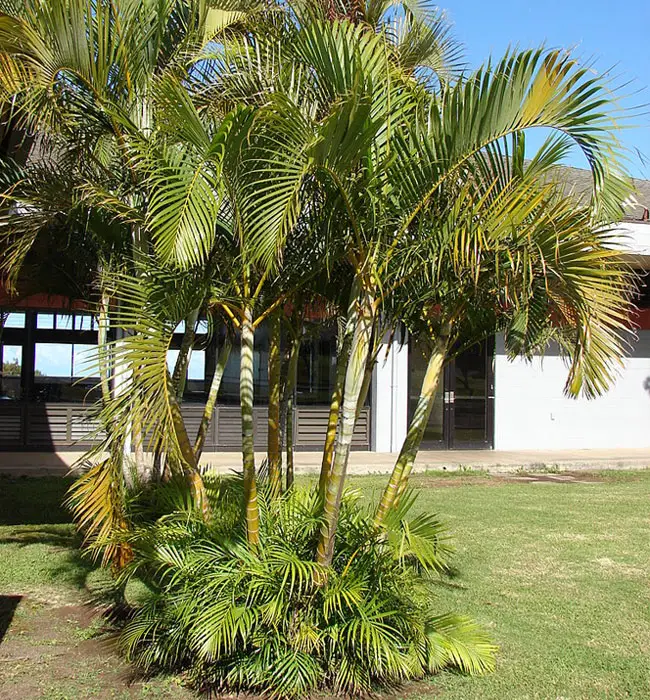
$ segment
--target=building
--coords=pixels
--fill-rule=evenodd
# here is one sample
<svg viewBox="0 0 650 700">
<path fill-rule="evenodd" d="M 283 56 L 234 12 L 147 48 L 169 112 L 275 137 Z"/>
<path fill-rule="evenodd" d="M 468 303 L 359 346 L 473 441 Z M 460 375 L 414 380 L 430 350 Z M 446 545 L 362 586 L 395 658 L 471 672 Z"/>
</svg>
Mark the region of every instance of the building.
<svg viewBox="0 0 650 700">
<path fill-rule="evenodd" d="M 639 311 L 631 321 L 638 329 L 620 377 L 607 395 L 596 400 L 568 399 L 562 393 L 568 369 L 553 348 L 531 363 L 520 360 L 508 362 L 499 336 L 464 353 L 446 368 L 422 445 L 423 449 L 544 449 L 650 447 L 650 295 L 644 287 L 638 300 Z M 16 302 L 0 292 L 0 369 L 0 463 L 11 460 L 11 452 L 67 452 L 88 449 L 91 425 L 85 411 L 94 402 L 93 381 L 83 367 L 89 350 L 97 343 L 97 324 L 83 303 L 55 294 L 31 294 Z M 400 449 L 418 393 L 426 363 L 415 348 L 396 339 L 380 353 L 368 401 L 359 418 L 353 442 L 355 449 L 394 453 Z M 333 330 L 303 344 L 301 355 L 294 432 L 297 450 L 317 450 L 322 447 L 335 368 L 335 338 Z M 240 445 L 240 420 L 238 402 L 238 353 L 235 348 L 228 364 L 205 450 L 238 450 Z M 631 264 L 642 270 L 650 270 L 650 181 L 636 181 L 638 198 L 626 208 L 627 218 L 619 224 L 620 244 L 626 250 Z M 192 354 L 183 409 L 189 428 L 198 425 L 221 339 L 217 338 Z M 266 338 L 263 326 L 257 334 L 255 354 L 256 387 L 255 438 L 260 449 L 266 445 Z M 566 181 L 580 190 L 589 188 L 589 172 L 570 168 L 563 172 Z M 183 333 L 179 326 L 170 355 L 172 363 Z M 199 328 L 199 340 L 206 330 Z"/>
</svg>

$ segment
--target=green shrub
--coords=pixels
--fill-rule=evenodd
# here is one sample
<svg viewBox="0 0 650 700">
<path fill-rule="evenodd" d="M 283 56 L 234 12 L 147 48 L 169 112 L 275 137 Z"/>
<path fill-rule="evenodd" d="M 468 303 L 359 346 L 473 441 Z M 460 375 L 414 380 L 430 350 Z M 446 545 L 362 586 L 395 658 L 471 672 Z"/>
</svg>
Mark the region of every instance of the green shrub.
<svg viewBox="0 0 650 700">
<path fill-rule="evenodd" d="M 429 514 L 410 515 L 414 499 L 408 496 L 383 530 L 373 527 L 371 513 L 360 505 L 357 494 L 347 493 L 343 501 L 334 566 L 326 571 L 312 560 L 319 528 L 318 501 L 314 493 L 297 487 L 273 503 L 261 495 L 261 545 L 257 554 L 248 547 L 239 508 L 241 484 L 236 478 L 210 484 L 212 518 L 206 523 L 180 495 L 174 511 L 138 528 L 130 540 L 135 557 L 124 576 L 141 578 L 152 592 L 149 600 L 138 609 L 122 631 L 121 644 L 128 658 L 151 673 L 161 670 L 185 671 L 197 689 L 260 692 L 276 697 L 304 697 L 321 688 L 356 695 L 425 676 L 450 665 L 470 674 L 492 670 L 495 647 L 471 620 L 453 615 L 439 615 L 434 609 L 432 583 L 445 568 L 451 551 L 443 525 Z"/>
</svg>

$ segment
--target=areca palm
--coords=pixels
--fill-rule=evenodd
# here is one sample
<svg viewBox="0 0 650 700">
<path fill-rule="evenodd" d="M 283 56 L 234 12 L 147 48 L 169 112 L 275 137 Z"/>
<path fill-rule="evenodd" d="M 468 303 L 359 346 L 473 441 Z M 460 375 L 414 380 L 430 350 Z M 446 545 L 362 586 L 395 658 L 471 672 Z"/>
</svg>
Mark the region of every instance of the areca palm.
<svg viewBox="0 0 650 700">
<path fill-rule="evenodd" d="M 406 246 L 428 218 L 435 218 L 452 197 L 450 183 L 477 176 L 476 159 L 492 144 L 532 127 L 544 126 L 564 131 L 585 153 L 592 167 L 598 207 L 614 216 L 626 188 L 618 172 L 620 155 L 611 118 L 602 114 L 606 88 L 563 53 L 534 51 L 508 55 L 500 62 L 433 94 L 423 89 L 421 83 L 405 80 L 388 57 L 383 37 L 369 34 L 346 22 L 335 24 L 316 23 L 299 31 L 294 50 L 296 59 L 310 67 L 314 93 L 322 105 L 332 104 L 331 110 L 304 128 L 305 118 L 294 104 L 278 106 L 271 118 L 279 132 L 295 134 L 294 140 L 278 139 L 273 145 L 283 149 L 273 162 L 285 162 L 295 171 L 297 163 L 305 163 L 331 193 L 332 200 L 347 219 L 342 244 L 357 281 L 352 306 L 356 319 L 345 383 L 341 429 L 337 439 L 335 459 L 326 490 L 325 521 L 321 535 L 318 558 L 323 564 L 331 560 L 333 541 L 355 417 L 373 322 L 382 305 L 388 267 L 400 246 Z M 292 170 L 283 171 L 288 179 Z"/>
<path fill-rule="evenodd" d="M 190 634 L 191 668 L 240 674 L 230 685 L 256 687 L 278 658 L 289 668 L 283 684 L 299 671 L 294 649 L 276 637 L 309 607 L 315 638 L 329 638 L 331 596 L 361 609 L 421 611 L 384 635 L 360 619 L 356 631 L 391 661 L 376 667 L 379 680 L 422 675 L 458 655 L 458 664 L 477 671 L 490 666 L 493 650 L 483 639 L 463 656 L 450 636 L 453 623 L 435 616 L 423 627 L 418 617 L 423 608 L 400 590 L 405 557 L 429 573 L 443 569 L 438 559 L 439 523 L 423 516 L 414 524 L 403 519 L 411 503 L 404 493 L 441 369 L 460 344 L 503 329 L 511 354 L 526 354 L 555 338 L 571 359 L 569 390 L 596 394 L 607 386 L 622 346 L 628 277 L 609 241 L 606 227 L 627 192 L 607 87 L 563 53 L 545 50 L 509 53 L 501 62 L 462 76 L 445 22 L 424 3 L 255 2 L 30 0 L 24 5 L 7 3 L 0 19 L 0 90 L 16 101 L 25 124 L 43 134 L 62 169 L 74 159 L 72 192 L 78 210 L 91 216 L 98 241 L 107 221 L 116 227 L 118 242 L 100 246 L 100 359 L 105 436 L 71 495 L 79 520 L 104 554 L 120 567 L 160 561 L 137 548 L 151 533 L 185 537 L 191 552 L 193 532 L 219 559 L 213 574 L 240 595 L 238 562 L 245 562 L 260 605 L 273 605 L 281 624 L 256 608 L 257 624 L 241 629 L 242 642 L 220 649 L 220 625 L 177 626 L 176 588 L 156 579 L 171 626 L 152 648 L 158 662 L 187 662 L 189 657 L 175 654 Z M 345 480 L 354 427 L 383 331 L 402 323 L 433 345 L 419 406 L 374 522 L 345 507 Z M 279 357 L 284 309 L 293 305 L 295 328 L 284 398 L 293 393 L 303 313 L 311 301 L 333 307 L 341 318 L 340 349 L 318 493 L 281 495 L 279 433 L 282 376 Z M 236 482 L 237 508 L 204 485 L 197 468 L 231 343 L 224 343 L 197 435 L 190 435 L 179 406 L 200 315 L 239 336 L 243 479 Z M 128 509 L 134 488 L 121 469 L 129 433 L 166 464 L 167 488 L 181 491 L 172 513 L 134 535 L 143 511 Z M 271 325 L 269 433 L 269 482 L 259 506 L 253 430 L 253 353 L 256 330 L 268 319 Z M 8 225 L 23 222 L 13 230 L 12 267 L 16 267 L 39 233 L 48 192 L 27 177 L 7 198 L 32 205 L 22 221 L 18 207 L 5 211 Z M 308 684 L 273 685 L 287 695 L 320 684 L 337 664 L 335 688 L 370 690 L 373 678 L 365 658 L 330 656 L 326 649 L 320 666 L 299 656 L 315 673 Z M 594 197 L 590 207 L 577 203 L 552 183 L 552 170 L 570 142 L 582 149 L 593 171 Z M 148 643 L 165 624 L 154 607 L 130 627 L 131 652 L 148 659 Z M 523 163 L 523 132 L 539 126 L 561 131 L 530 164 Z M 184 320 L 185 332 L 174 371 L 167 369 L 167 356 L 176 328 Z M 273 524 L 290 516 L 295 540 L 279 548 Z M 385 568 L 399 583 L 375 594 L 373 572 Z M 287 583 L 296 572 L 310 600 L 287 594 Z M 270 600 L 254 578 L 259 571 L 280 587 Z M 198 605 L 213 605 L 211 588 L 197 576 Z M 262 665 L 238 661 L 263 642 Z M 123 332 L 119 341 L 108 343 L 108 320 Z M 341 521 L 346 539 L 338 554 L 334 542 Z M 181 550 L 172 545 L 161 553 L 179 563 Z M 348 574 L 352 593 L 337 588 Z"/>
<path fill-rule="evenodd" d="M 499 173 L 491 166 L 481 194 L 476 187 L 466 188 L 460 203 L 439 223 L 443 226 L 428 233 L 424 245 L 438 247 L 438 254 L 420 254 L 414 241 L 415 257 L 421 256 L 421 267 L 392 302 L 401 304 L 402 314 L 415 338 L 423 339 L 429 351 L 428 364 L 416 409 L 394 469 L 378 508 L 376 522 L 380 523 L 405 489 L 432 407 L 443 366 L 461 350 L 500 331 L 504 332 L 509 356 L 541 353 L 553 339 L 570 361 L 566 392 L 592 397 L 605 391 L 615 376 L 618 363 L 625 350 L 632 275 L 614 244 L 607 223 L 594 216 L 594 209 L 562 191 L 562 186 L 548 181 L 548 175 L 562 150 L 553 138 L 530 163 L 523 162 L 523 148 L 506 158 L 498 154 Z M 436 260 L 435 266 L 428 267 L 424 260 Z"/>
</svg>

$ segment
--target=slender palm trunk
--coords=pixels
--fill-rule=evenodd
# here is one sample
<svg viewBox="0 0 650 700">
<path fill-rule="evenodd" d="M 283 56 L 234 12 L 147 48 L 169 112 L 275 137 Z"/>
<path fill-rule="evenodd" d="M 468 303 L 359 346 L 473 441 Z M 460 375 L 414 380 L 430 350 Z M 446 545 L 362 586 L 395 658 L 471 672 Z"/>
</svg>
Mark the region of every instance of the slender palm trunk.
<svg viewBox="0 0 650 700">
<path fill-rule="evenodd" d="M 254 370 L 253 366 L 254 350 L 254 328 L 252 322 L 252 310 L 246 306 L 241 326 L 240 373 L 240 398 L 242 422 L 242 447 L 245 509 L 248 544 L 255 549 L 259 546 L 259 510 L 257 498 L 255 467 L 253 414 L 254 384 Z"/>
<path fill-rule="evenodd" d="M 109 296 L 102 290 L 99 307 L 98 322 L 98 358 L 101 392 L 104 406 L 108 405 L 111 399 L 111 394 L 109 378 L 108 338 L 109 324 Z"/>
<path fill-rule="evenodd" d="M 346 319 L 342 337 L 338 351 L 335 381 L 330 404 L 326 436 L 319 480 L 319 494 L 321 499 L 325 499 L 325 494 L 334 459 L 337 432 L 339 421 L 341 405 L 343 398 L 351 344 L 358 318 L 358 306 L 359 284 L 356 277 L 351 287 Z"/>
<path fill-rule="evenodd" d="M 405 489 L 431 413 L 437 388 L 446 357 L 448 338 L 446 334 L 437 338 L 430 356 L 417 405 L 399 455 L 388 483 L 385 488 L 375 515 L 375 525 L 381 525 L 390 509 L 396 506 Z"/>
<path fill-rule="evenodd" d="M 220 350 L 211 384 L 196 438 L 194 448 L 195 459 L 198 464 L 202 453 L 214 410 L 221 382 L 232 348 L 232 340 L 227 333 L 224 343 Z"/>
<path fill-rule="evenodd" d="M 174 368 L 172 379 L 173 384 L 175 388 L 176 398 L 181 402 L 184 393 L 187 377 L 187 373 L 196 334 L 196 325 L 198 318 L 198 309 L 191 312 L 185 320 L 185 329 L 178 356 Z"/>
<path fill-rule="evenodd" d="M 351 335 L 346 333 L 338 353 L 334 387 L 331 398 L 321 469 L 319 480 L 319 495 L 324 498 L 334 459 L 334 453 L 342 399 L 343 395 L 351 339 Z"/>
<path fill-rule="evenodd" d="M 209 516 L 209 505 L 205 488 L 198 466 L 181 411 L 180 405 L 176 397 L 172 380 L 168 372 L 167 374 L 168 397 L 170 414 L 183 471 L 189 482 L 195 504 L 207 520 Z"/>
<path fill-rule="evenodd" d="M 189 314 L 185 322 L 185 329 L 178 356 L 176 360 L 171 378 L 171 385 L 176 401 L 180 403 L 182 400 L 186 383 L 187 371 L 195 338 L 196 323 L 198 319 L 198 309 Z M 163 468 L 163 457 L 160 444 L 155 444 L 154 449 L 152 470 L 153 478 L 157 479 L 164 478 L 168 478 L 171 476 L 170 465 L 165 463 Z M 135 458 L 139 461 L 137 453 Z"/>
<path fill-rule="evenodd" d="M 282 487 L 280 437 L 280 390 L 281 358 L 280 354 L 281 338 L 281 318 L 279 312 L 274 312 L 269 319 L 269 338 L 268 371 L 269 392 L 268 407 L 268 429 L 267 446 L 269 477 L 271 497 L 276 497 L 281 493 Z"/>
<path fill-rule="evenodd" d="M 294 479 L 294 436 L 293 431 L 295 408 L 295 402 L 294 398 L 297 381 L 297 375 L 299 355 L 301 343 L 301 328 L 299 328 L 297 334 L 292 340 L 287 371 L 287 377 L 285 385 L 286 401 L 287 408 L 286 415 L 286 452 L 287 456 L 286 477 L 286 485 L 287 489 L 293 485 Z"/>
<path fill-rule="evenodd" d="M 370 346 L 374 315 L 373 300 L 366 293 L 358 302 L 358 317 L 350 351 L 350 357 L 347 366 L 341 417 L 341 424 L 336 443 L 334 461 L 325 492 L 324 517 L 320 532 L 316 558 L 317 562 L 325 566 L 331 565 L 334 549 L 334 544 L 349 455 L 356 418 L 356 413 Z"/>
<path fill-rule="evenodd" d="M 138 373 L 141 368 L 134 369 L 133 383 L 131 391 L 133 398 L 132 429 L 132 441 L 134 458 L 138 476 L 141 483 L 148 483 L 152 475 L 152 470 L 146 465 L 144 450 L 144 441 L 141 411 L 141 404 Z"/>
<path fill-rule="evenodd" d="M 373 371 L 376 363 L 376 359 L 374 356 L 367 361 L 364 373 L 362 385 L 357 406 L 355 417 L 358 418 L 366 402 L 371 384 Z"/>
</svg>

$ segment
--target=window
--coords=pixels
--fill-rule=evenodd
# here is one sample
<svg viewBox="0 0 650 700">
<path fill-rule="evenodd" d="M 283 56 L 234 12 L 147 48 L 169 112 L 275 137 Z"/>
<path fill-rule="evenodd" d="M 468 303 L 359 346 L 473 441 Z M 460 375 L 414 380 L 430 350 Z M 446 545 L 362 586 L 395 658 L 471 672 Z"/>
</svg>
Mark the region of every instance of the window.
<svg viewBox="0 0 650 700">
<path fill-rule="evenodd" d="M 25 328 L 25 313 L 21 312 L 5 312 L 0 312 L 0 326 L 7 328 Z"/>
<path fill-rule="evenodd" d="M 335 380 L 336 366 L 336 341 L 334 331 L 326 332 L 319 338 L 302 342 L 298 366 L 297 389 L 297 395 L 298 403 L 305 404 L 329 404 Z"/>
<path fill-rule="evenodd" d="M 187 374 L 187 379 L 185 389 L 186 398 L 197 400 L 204 400 L 205 388 L 205 351 L 194 349 L 191 354 Z M 170 349 L 167 354 L 167 364 L 170 374 L 173 374 L 174 368 L 180 351 L 176 349 Z"/>
<path fill-rule="evenodd" d="M 75 314 L 74 319 L 74 329 L 84 331 L 97 330 L 98 326 L 97 321 L 95 317 L 89 314 Z"/>
<path fill-rule="evenodd" d="M 37 321 L 36 326 L 38 330 L 60 330 L 69 331 L 73 330 L 80 331 L 86 331 L 97 330 L 98 326 L 97 320 L 93 315 L 86 313 L 62 314 L 45 313 L 39 312 L 37 315 Z"/>
<path fill-rule="evenodd" d="M 83 401 L 87 399 L 90 392 L 98 386 L 98 372 L 95 346 L 89 344 L 35 343 L 35 366 L 34 387 L 35 399 L 45 401 Z"/>
<path fill-rule="evenodd" d="M 0 346 L 0 400 L 16 400 L 21 398 L 22 346 L 11 345 Z"/>
<path fill-rule="evenodd" d="M 55 325 L 55 318 L 54 314 L 42 313 L 39 312 L 37 315 L 37 329 L 46 329 L 44 330 L 54 329 Z"/>
<path fill-rule="evenodd" d="M 56 330 L 73 330 L 74 320 L 73 315 L 69 314 L 56 314 Z"/>
</svg>

